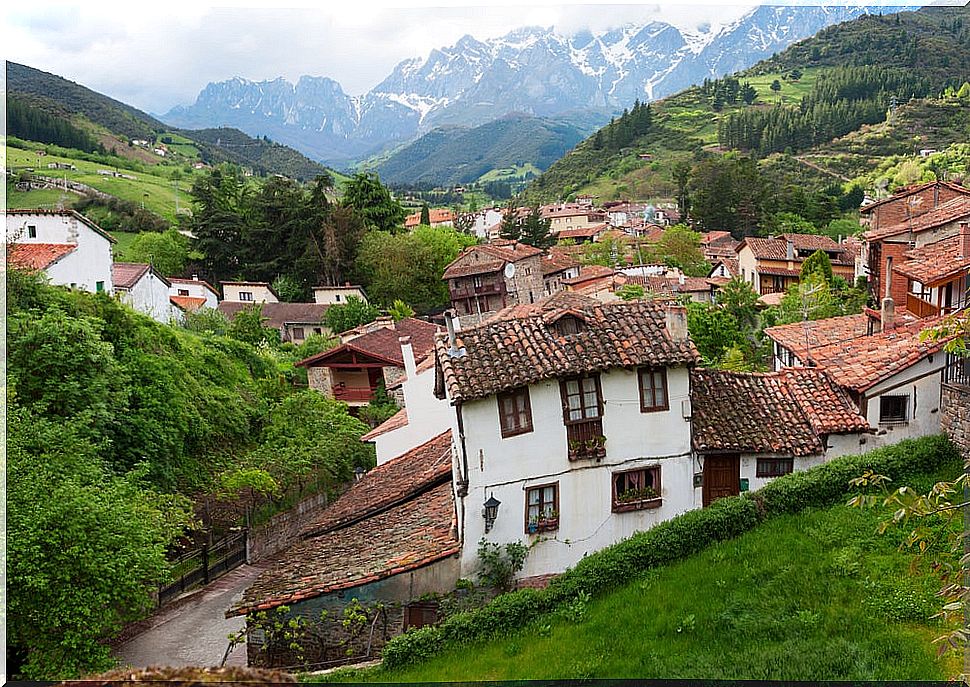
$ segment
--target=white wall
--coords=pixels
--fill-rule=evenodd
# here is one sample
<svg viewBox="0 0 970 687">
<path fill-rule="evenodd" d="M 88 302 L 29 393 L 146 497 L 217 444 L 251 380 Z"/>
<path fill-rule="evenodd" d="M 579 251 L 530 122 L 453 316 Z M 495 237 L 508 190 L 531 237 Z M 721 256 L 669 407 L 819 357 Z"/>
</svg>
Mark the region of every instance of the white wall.
<svg viewBox="0 0 970 687">
<path fill-rule="evenodd" d="M 696 506 L 692 481 L 694 468 L 690 450 L 689 422 L 683 418 L 682 402 L 689 397 L 689 378 L 686 368 L 668 369 L 669 411 L 641 413 L 636 371 L 616 370 L 600 375 L 604 400 L 603 431 L 606 438 L 606 459 L 569 462 L 558 380 L 548 380 L 529 386 L 534 431 L 502 439 L 495 396 L 462 405 L 468 461 L 469 492 L 459 510 L 463 535 L 462 576 L 472 576 L 477 568 L 477 544 L 484 533 L 483 502 L 493 494 L 501 503 L 497 520 L 486 539 L 501 544 L 513 541 L 540 542 L 530 551 L 522 577 L 562 571 L 590 553 Z M 661 465 L 661 508 L 612 514 L 612 472 L 654 465 Z M 559 485 L 559 530 L 531 535 L 525 533 L 525 488 L 556 481 Z M 459 438 L 456 420 L 452 431 Z"/>
<path fill-rule="evenodd" d="M 876 432 L 867 442 L 866 450 L 895 443 L 904 439 L 931 435 L 940 433 L 941 371 L 946 357 L 942 352 L 926 358 L 869 389 L 864 396 L 864 415 Z M 910 418 L 907 423 L 880 423 L 880 398 L 884 395 L 909 395 L 908 407 Z"/>
<path fill-rule="evenodd" d="M 434 387 L 435 370 L 433 366 L 413 375 L 409 374 L 402 386 L 408 418 L 408 424 L 401 428 L 380 435 L 374 439 L 378 465 L 402 454 L 444 432 L 450 428 L 453 415 L 453 410 L 447 401 L 436 398 L 433 391 Z"/>
<path fill-rule="evenodd" d="M 151 317 L 157 321 L 168 324 L 173 321 L 179 321 L 181 317 L 181 312 L 171 304 L 169 299 L 170 287 L 150 268 L 135 284 L 130 290 L 118 290 L 118 298 L 136 310 Z"/>
<path fill-rule="evenodd" d="M 112 260 L 112 245 L 110 241 L 70 213 L 58 214 L 43 214 L 8 212 L 6 216 L 6 236 L 8 242 L 23 243 L 41 243 L 74 244 L 77 248 L 47 269 L 46 274 L 52 284 L 70 286 L 91 292 L 97 292 L 97 282 L 102 282 L 106 293 L 113 293 L 111 272 Z M 36 236 L 32 238 L 28 235 L 27 225 L 36 226 Z"/>
<path fill-rule="evenodd" d="M 348 296 L 355 296 L 366 303 L 368 299 L 360 287 L 349 288 L 325 287 L 315 287 L 313 290 L 314 302 L 320 304 L 346 304 Z"/>
<path fill-rule="evenodd" d="M 245 284 L 223 283 L 223 300 L 230 302 L 276 303 L 279 302 L 277 298 L 270 289 L 268 285 L 254 284 Z M 240 292 L 246 292 L 252 294 L 252 300 L 243 300 L 240 296 Z"/>
<path fill-rule="evenodd" d="M 181 280 L 172 282 L 169 292 L 169 296 L 175 296 L 186 295 L 178 293 L 181 290 L 188 291 L 188 297 L 201 298 L 205 298 L 206 302 L 202 307 L 216 308 L 218 305 L 218 296 L 198 280 Z"/>
</svg>

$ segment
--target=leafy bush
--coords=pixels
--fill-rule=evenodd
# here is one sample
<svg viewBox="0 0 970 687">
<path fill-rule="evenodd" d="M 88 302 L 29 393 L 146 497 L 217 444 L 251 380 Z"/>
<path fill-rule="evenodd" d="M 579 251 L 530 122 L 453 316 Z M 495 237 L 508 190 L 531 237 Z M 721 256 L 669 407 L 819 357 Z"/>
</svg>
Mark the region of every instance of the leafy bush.
<svg viewBox="0 0 970 687">
<path fill-rule="evenodd" d="M 687 512 L 582 559 L 576 566 L 553 580 L 545 590 L 524 589 L 499 596 L 481 609 L 451 616 L 438 625 L 425 627 L 393 639 L 383 649 L 384 667 L 392 669 L 431 657 L 446 647 L 508 632 L 579 599 L 596 596 L 626 583 L 647 570 L 685 558 L 704 549 L 713 542 L 731 539 L 753 529 L 766 518 L 831 504 L 846 496 L 850 480 L 871 469 L 899 481 L 933 471 L 957 459 L 957 451 L 944 436 L 935 436 L 905 441 L 861 455 L 843 457 L 817 467 L 775 479 L 757 492 L 718 500 L 707 508 Z"/>
</svg>

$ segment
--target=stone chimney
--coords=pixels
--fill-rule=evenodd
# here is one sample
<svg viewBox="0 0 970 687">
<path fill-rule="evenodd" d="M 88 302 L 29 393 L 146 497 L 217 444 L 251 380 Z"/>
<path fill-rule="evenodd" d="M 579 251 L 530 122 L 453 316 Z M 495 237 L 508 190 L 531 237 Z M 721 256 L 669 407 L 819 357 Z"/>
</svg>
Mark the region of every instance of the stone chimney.
<svg viewBox="0 0 970 687">
<path fill-rule="evenodd" d="M 960 257 L 965 260 L 970 259 L 970 222 L 966 221 L 961 221 L 959 224 L 959 232 L 960 240 L 959 244 L 960 248 Z"/>
<path fill-rule="evenodd" d="M 413 380 L 416 374 L 416 363 L 410 336 L 404 336 L 399 338 L 399 342 L 401 349 L 404 366 L 406 375 L 409 380 Z"/>
<path fill-rule="evenodd" d="M 451 357 L 463 357 L 466 353 L 465 348 L 458 348 L 457 341 L 457 334 L 460 326 L 458 322 L 458 318 L 456 313 L 453 309 L 445 310 L 444 316 L 448 334 L 449 347 L 448 354 Z"/>
<path fill-rule="evenodd" d="M 793 240 L 789 238 L 786 241 L 786 259 L 789 261 L 793 261 L 795 257 L 795 252 Z"/>
<path fill-rule="evenodd" d="M 685 306 L 679 305 L 671 304 L 667 306 L 665 314 L 665 324 L 668 334 L 673 342 L 683 342 L 687 340 L 688 333 L 687 322 L 687 311 Z"/>
<path fill-rule="evenodd" d="M 881 331 L 886 332 L 892 330 L 894 327 L 894 311 L 895 307 L 894 300 L 889 296 L 888 296 L 882 300 L 880 323 L 881 323 Z"/>
</svg>

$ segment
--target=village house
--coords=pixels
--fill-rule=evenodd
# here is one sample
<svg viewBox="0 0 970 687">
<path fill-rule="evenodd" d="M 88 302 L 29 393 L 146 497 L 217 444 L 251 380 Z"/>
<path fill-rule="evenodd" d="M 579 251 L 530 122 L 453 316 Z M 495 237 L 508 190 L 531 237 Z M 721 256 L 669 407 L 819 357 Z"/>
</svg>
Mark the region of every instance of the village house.
<svg viewBox="0 0 970 687">
<path fill-rule="evenodd" d="M 582 205 L 575 203 L 566 204 L 542 205 L 540 212 L 543 219 L 548 219 L 550 223 L 550 232 L 556 235 L 565 230 L 585 229 L 606 223 L 608 218 L 606 214 L 587 205 Z"/>
<path fill-rule="evenodd" d="M 219 295 L 217 290 L 205 280 L 200 280 L 196 274 L 190 279 L 167 277 L 171 285 L 169 293 L 170 302 L 183 312 L 194 312 L 201 308 L 217 308 L 219 301 Z"/>
<path fill-rule="evenodd" d="M 566 251 L 553 247 L 543 254 L 541 260 L 541 267 L 543 283 L 543 292 L 546 297 L 565 289 L 564 280 L 570 279 L 579 275 L 580 271 L 580 264 L 578 260 Z"/>
<path fill-rule="evenodd" d="M 480 239 L 490 240 L 499 236 L 499 231 L 503 217 L 503 209 L 496 207 L 482 209 L 474 214 L 474 222 L 470 230 L 473 235 Z"/>
<path fill-rule="evenodd" d="M 677 276 L 624 276 L 618 286 L 629 284 L 638 285 L 643 287 L 647 295 L 666 297 L 686 296 L 690 301 L 700 303 L 712 303 L 715 299 L 715 294 L 721 282 L 701 277 L 689 277 L 680 272 Z"/>
<path fill-rule="evenodd" d="M 329 306 L 315 303 L 247 302 L 224 300 L 218 304 L 217 309 L 230 320 L 234 319 L 239 313 L 255 307 L 259 308 L 264 327 L 275 329 L 279 331 L 281 341 L 302 344 L 310 335 L 325 335 L 330 333 L 329 328 L 322 321 Z"/>
<path fill-rule="evenodd" d="M 44 272 L 50 283 L 97 293 L 113 293 L 112 270 L 112 247 L 116 240 L 92 221 L 72 210 L 13 209 L 6 212 L 7 265 L 23 270 Z"/>
<path fill-rule="evenodd" d="M 247 641 L 248 665 L 276 667 L 297 663 L 290 646 L 273 646 L 256 616 L 288 608 L 283 617 L 302 616 L 310 621 L 309 631 L 298 639 L 303 660 L 309 663 L 334 663 L 359 661 L 378 656 L 385 642 L 409 628 L 437 622 L 437 603 L 428 603 L 428 597 L 452 593 L 459 578 L 459 542 L 454 492 L 451 483 L 453 452 L 450 430 L 372 469 L 302 531 L 302 540 L 278 556 L 226 613 L 227 617 L 246 615 L 249 631 Z M 347 622 L 347 610 L 364 617 L 363 622 Z"/>
<path fill-rule="evenodd" d="M 279 303 L 279 299 L 268 282 L 244 282 L 222 281 L 221 285 L 223 290 L 223 302 L 246 303 Z"/>
<path fill-rule="evenodd" d="M 438 330 L 436 325 L 414 318 L 405 318 L 396 322 L 392 321 L 366 332 L 343 341 L 341 345 L 301 361 L 296 364 L 307 369 L 309 385 L 329 398 L 345 402 L 352 407 L 366 405 L 372 401 L 381 385 L 390 393 L 393 386 L 398 390 L 391 395 L 400 404 L 404 402 L 398 383 L 406 373 L 405 363 L 400 344 L 400 337 L 410 337 L 414 359 L 419 363 L 432 353 L 434 336 Z"/>
<path fill-rule="evenodd" d="M 450 227 L 454 226 L 454 213 L 449 209 L 435 209 L 429 209 L 429 219 L 431 227 Z M 405 219 L 405 229 L 413 229 L 420 225 L 421 211 L 408 215 Z"/>
<path fill-rule="evenodd" d="M 846 394 L 823 369 L 791 368 L 766 374 L 697 369 L 691 372 L 692 426 L 693 447 L 699 464 L 703 507 L 718 498 L 760 488 L 770 479 L 814 466 L 836 457 L 864 452 L 870 427 Z"/>
<path fill-rule="evenodd" d="M 461 555 L 461 575 L 470 576 L 478 567 L 474 544 L 484 536 L 496 542 L 523 541 L 534 545 L 526 562 L 525 577 L 560 572 L 586 555 L 694 506 L 689 414 L 689 372 L 699 357 L 687 337 L 685 309 L 645 301 L 602 303 L 564 291 L 538 304 L 517 306 L 512 313 L 438 339 L 436 393 L 453 407 L 452 434 L 456 439 L 456 483 L 461 540 L 466 543 Z M 497 513 L 488 519 L 478 515 L 486 502 L 499 502 Z"/>
<path fill-rule="evenodd" d="M 509 306 L 534 302 L 542 297 L 544 290 L 541 260 L 542 251 L 527 244 L 507 241 L 472 246 L 465 249 L 445 269 L 442 277 L 448 284 L 452 307 L 456 310 L 463 323 L 479 322 L 491 314 Z"/>
<path fill-rule="evenodd" d="M 836 383 L 847 391 L 857 410 L 875 430 L 868 448 L 940 432 L 941 372 L 944 366 L 943 341 L 921 341 L 922 331 L 940 320 L 894 319 L 890 314 L 881 324 L 864 314 L 806 323 L 797 323 L 769 328 L 766 333 L 774 343 L 774 366 L 779 369 L 794 365 L 804 365 L 825 369 Z"/>
<path fill-rule="evenodd" d="M 112 264 L 112 282 L 115 293 L 120 300 L 136 310 L 162 323 L 177 322 L 181 320 L 181 311 L 172 305 L 170 298 L 171 283 L 151 265 L 142 263 L 116 263 Z"/>
<path fill-rule="evenodd" d="M 599 300 L 616 300 L 614 293 L 617 287 L 627 282 L 614 269 L 600 265 L 589 265 L 581 267 L 578 275 L 574 277 L 563 279 L 562 284 L 566 291 L 595 298 Z"/>
<path fill-rule="evenodd" d="M 961 220 L 958 234 L 909 250 L 903 254 L 903 261 L 893 267 L 894 277 L 906 280 L 906 292 L 905 309 L 917 317 L 934 317 L 938 315 L 947 315 L 964 308 L 970 303 L 970 223 Z"/>
<path fill-rule="evenodd" d="M 772 238 L 747 237 L 743 240 L 737 251 L 741 278 L 750 283 L 755 292 L 761 295 L 785 292 L 793 284 L 798 283 L 802 262 L 816 251 L 824 251 L 830 258 L 834 275 L 841 276 L 852 284 L 855 274 L 855 260 L 842 246 L 826 236 L 806 234 L 783 234 Z"/>
<path fill-rule="evenodd" d="M 592 243 L 600 241 L 605 234 L 610 230 L 610 226 L 607 222 L 588 226 L 555 230 L 551 231 L 559 241 L 571 241 L 577 244 Z"/>
<path fill-rule="evenodd" d="M 351 285 L 349 282 L 342 286 L 319 286 L 313 287 L 313 292 L 314 302 L 319 304 L 334 305 L 342 305 L 346 303 L 349 297 L 353 296 L 366 303 L 368 300 L 362 286 L 356 285 Z"/>
</svg>

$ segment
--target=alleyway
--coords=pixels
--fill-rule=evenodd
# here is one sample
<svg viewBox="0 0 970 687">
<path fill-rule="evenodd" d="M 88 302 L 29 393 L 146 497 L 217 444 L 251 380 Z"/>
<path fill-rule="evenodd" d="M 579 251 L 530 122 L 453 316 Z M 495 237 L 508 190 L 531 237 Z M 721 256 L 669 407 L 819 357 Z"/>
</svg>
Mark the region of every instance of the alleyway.
<svg viewBox="0 0 970 687">
<path fill-rule="evenodd" d="M 156 665 L 175 666 L 197 665 L 202 666 L 214 666 L 220 663 L 228 644 L 228 635 L 241 629 L 245 618 L 226 619 L 223 614 L 264 569 L 262 565 L 242 565 L 191 596 L 164 609 L 151 619 L 148 629 L 121 646 L 115 652 L 122 665 L 144 667 Z M 244 666 L 246 662 L 246 649 L 244 644 L 236 647 L 227 661 L 228 665 Z"/>
</svg>

